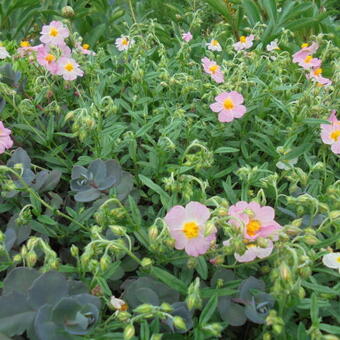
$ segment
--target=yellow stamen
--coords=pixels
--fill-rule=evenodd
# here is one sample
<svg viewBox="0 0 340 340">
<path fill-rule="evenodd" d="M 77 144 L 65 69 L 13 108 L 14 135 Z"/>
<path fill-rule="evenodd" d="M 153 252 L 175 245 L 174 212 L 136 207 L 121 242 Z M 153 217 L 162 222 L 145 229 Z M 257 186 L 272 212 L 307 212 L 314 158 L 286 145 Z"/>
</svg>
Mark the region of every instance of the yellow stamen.
<svg viewBox="0 0 340 340">
<path fill-rule="evenodd" d="M 47 54 L 44 59 L 49 63 L 53 62 L 56 58 L 54 58 L 56 57 L 50 54 Z"/>
<path fill-rule="evenodd" d="M 340 256 L 336 258 L 336 261 L 340 263 Z"/>
<path fill-rule="evenodd" d="M 52 27 L 50 30 L 49 35 L 54 37 L 58 36 L 59 32 L 57 29 Z"/>
<path fill-rule="evenodd" d="M 336 143 L 340 138 L 340 130 L 336 130 L 332 132 L 330 136 L 330 138 L 334 140 Z"/>
<path fill-rule="evenodd" d="M 183 231 L 185 235 L 188 239 L 195 238 L 199 235 L 199 227 L 197 223 L 193 221 L 189 222 L 184 223 L 183 230 Z"/>
<path fill-rule="evenodd" d="M 242 43 L 246 43 L 246 37 L 245 36 L 241 36 L 240 39 L 241 44 Z"/>
<path fill-rule="evenodd" d="M 218 46 L 219 42 L 218 44 L 218 41 L 213 39 L 212 41 L 211 39 L 211 45 L 214 46 Z"/>
<path fill-rule="evenodd" d="M 83 44 L 82 47 L 83 49 L 88 50 L 90 46 L 88 45 L 90 44 Z"/>
<path fill-rule="evenodd" d="M 309 56 L 306 56 L 305 60 L 304 58 L 305 63 L 310 63 L 313 58 L 312 56 L 308 55 Z"/>
<path fill-rule="evenodd" d="M 322 72 L 322 68 L 318 68 L 314 70 L 314 74 L 315 76 L 319 76 Z"/>
<path fill-rule="evenodd" d="M 3 47 L 3 45 L 0 41 L 0 47 Z"/>
<path fill-rule="evenodd" d="M 20 44 L 21 47 L 30 47 L 31 46 L 29 42 L 30 41 L 21 41 Z"/>
<path fill-rule="evenodd" d="M 247 233 L 250 236 L 255 236 L 260 229 L 261 229 L 261 225 L 259 221 L 257 220 L 250 220 L 246 227 Z"/>
<path fill-rule="evenodd" d="M 74 69 L 74 67 L 72 63 L 67 63 L 64 67 L 65 70 L 69 72 L 73 71 Z"/>
<path fill-rule="evenodd" d="M 126 45 L 124 46 L 128 45 L 128 41 L 125 37 L 122 41 L 122 45 Z"/>
<path fill-rule="evenodd" d="M 305 48 L 309 46 L 309 44 L 307 43 L 303 43 L 301 46 L 301 48 Z"/>
<path fill-rule="evenodd" d="M 249 243 L 251 244 L 247 244 L 246 246 L 248 249 L 254 247 L 255 247 L 257 246 L 253 243 Z"/>
<path fill-rule="evenodd" d="M 124 304 L 123 303 L 119 309 L 120 311 L 124 311 L 128 310 L 128 305 L 129 304 L 125 303 Z"/>
<path fill-rule="evenodd" d="M 228 110 L 232 109 L 234 108 L 234 104 L 232 100 L 230 98 L 226 98 L 228 99 L 224 100 L 223 105 L 224 108 Z"/>
<path fill-rule="evenodd" d="M 219 66 L 217 65 L 212 65 L 214 66 L 210 66 L 209 69 L 213 74 L 217 73 L 215 72 L 218 71 Z"/>
</svg>

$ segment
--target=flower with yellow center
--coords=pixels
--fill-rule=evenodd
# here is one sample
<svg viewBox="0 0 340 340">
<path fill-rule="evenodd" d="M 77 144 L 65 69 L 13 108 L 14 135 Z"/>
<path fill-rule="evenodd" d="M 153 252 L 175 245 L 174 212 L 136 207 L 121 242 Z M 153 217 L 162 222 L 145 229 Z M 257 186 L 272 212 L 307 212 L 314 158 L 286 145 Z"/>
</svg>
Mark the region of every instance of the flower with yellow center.
<svg viewBox="0 0 340 340">
<path fill-rule="evenodd" d="M 233 99 L 228 98 L 224 100 L 223 105 L 224 109 L 229 110 L 233 109 L 234 108 L 234 104 L 232 100 Z"/>
<path fill-rule="evenodd" d="M 245 36 L 241 36 L 239 40 L 241 43 L 246 43 L 246 41 L 247 41 Z"/>
<path fill-rule="evenodd" d="M 329 253 L 323 256 L 322 260 L 323 264 L 330 268 L 337 269 L 339 270 L 339 274 L 340 272 L 340 253 L 338 252 L 334 252 L 336 253 Z"/>
<path fill-rule="evenodd" d="M 59 34 L 59 32 L 56 28 L 52 27 L 49 32 L 49 35 L 53 37 L 57 37 Z"/>
<path fill-rule="evenodd" d="M 196 238 L 199 234 L 199 227 L 197 223 L 193 221 L 189 222 L 184 223 L 183 228 L 183 232 L 188 239 Z"/>
<path fill-rule="evenodd" d="M 20 44 L 20 46 L 24 48 L 25 47 L 29 47 L 32 45 L 28 42 L 30 41 L 21 41 Z"/>
<path fill-rule="evenodd" d="M 261 223 L 257 220 L 250 220 L 248 224 L 246 226 L 246 230 L 248 235 L 254 237 L 261 228 Z"/>
<path fill-rule="evenodd" d="M 88 45 L 90 44 L 83 44 L 82 47 L 83 49 L 88 50 L 90 46 Z"/>
<path fill-rule="evenodd" d="M 313 57 L 309 55 L 307 56 L 306 57 L 304 60 L 305 63 L 310 63 L 313 58 Z"/>
<path fill-rule="evenodd" d="M 74 67 L 72 63 L 67 63 L 66 65 L 65 63 L 64 69 L 69 72 L 72 72 L 74 69 Z"/>
<path fill-rule="evenodd" d="M 54 60 L 55 62 L 56 57 L 51 54 L 47 54 L 44 59 L 49 63 L 53 62 Z"/>
<path fill-rule="evenodd" d="M 313 73 L 314 73 L 315 76 L 317 76 L 321 75 L 322 71 L 322 68 L 316 68 Z"/>
<path fill-rule="evenodd" d="M 303 43 L 301 46 L 301 48 L 304 48 L 309 47 L 309 44 L 307 43 Z"/>
<path fill-rule="evenodd" d="M 340 130 L 336 130 L 334 131 L 330 134 L 330 138 L 334 140 L 336 143 L 339 139 L 340 141 Z"/>
<path fill-rule="evenodd" d="M 218 65 L 213 65 L 209 67 L 209 70 L 214 74 L 218 71 L 219 67 Z"/>
<path fill-rule="evenodd" d="M 124 46 L 128 45 L 128 40 L 125 38 L 123 38 L 121 43 L 123 44 L 121 45 L 126 45 Z"/>
<path fill-rule="evenodd" d="M 213 39 L 212 41 L 211 39 L 211 45 L 214 46 L 218 46 L 219 42 L 218 44 L 218 41 Z"/>
</svg>

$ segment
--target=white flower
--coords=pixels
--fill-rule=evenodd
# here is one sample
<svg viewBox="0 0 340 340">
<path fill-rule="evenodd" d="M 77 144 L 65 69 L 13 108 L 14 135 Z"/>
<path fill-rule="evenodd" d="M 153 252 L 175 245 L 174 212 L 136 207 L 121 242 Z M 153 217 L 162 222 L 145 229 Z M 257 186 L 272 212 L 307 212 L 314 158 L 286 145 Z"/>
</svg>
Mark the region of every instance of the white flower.
<svg viewBox="0 0 340 340">
<path fill-rule="evenodd" d="M 9 53 L 8 52 L 5 47 L 4 47 L 0 45 L 0 59 L 4 59 L 10 57 Z"/>
<path fill-rule="evenodd" d="M 216 51 L 222 51 L 222 48 L 218 41 L 214 39 L 212 39 L 209 44 L 208 42 L 206 45 L 207 46 L 209 50 Z"/>
<path fill-rule="evenodd" d="M 269 43 L 266 47 L 266 50 L 270 52 L 271 51 L 276 50 L 280 50 L 280 49 L 277 43 L 277 40 L 272 41 L 270 44 Z"/>
<path fill-rule="evenodd" d="M 330 253 L 323 256 L 322 260 L 324 265 L 330 268 L 337 269 L 338 269 L 340 273 L 340 253 L 339 252 L 335 253 Z"/>
<path fill-rule="evenodd" d="M 282 160 L 276 163 L 276 166 L 280 169 L 284 170 L 288 170 L 292 168 L 298 161 L 298 158 L 294 158 L 290 160 Z"/>
<path fill-rule="evenodd" d="M 128 306 L 126 302 L 124 300 L 114 297 L 116 296 L 111 296 L 110 303 L 115 309 L 123 311 L 127 310 Z"/>
<path fill-rule="evenodd" d="M 116 39 L 115 44 L 118 50 L 121 51 L 129 49 L 134 43 L 135 42 L 134 39 L 129 39 L 128 37 L 124 36 L 121 37 Z"/>
</svg>

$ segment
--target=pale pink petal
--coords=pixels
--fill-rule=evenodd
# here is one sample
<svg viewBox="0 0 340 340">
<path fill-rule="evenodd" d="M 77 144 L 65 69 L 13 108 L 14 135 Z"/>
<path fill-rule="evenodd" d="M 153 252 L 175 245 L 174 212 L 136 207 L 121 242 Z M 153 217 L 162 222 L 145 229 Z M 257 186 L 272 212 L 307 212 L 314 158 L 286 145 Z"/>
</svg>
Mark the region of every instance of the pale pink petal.
<svg viewBox="0 0 340 340">
<path fill-rule="evenodd" d="M 234 254 L 235 259 L 239 262 L 249 262 L 253 261 L 256 257 L 256 252 L 254 250 L 255 247 L 250 247 L 252 248 L 248 248 L 243 255 L 240 255 L 237 253 Z"/>
<path fill-rule="evenodd" d="M 224 74 L 222 72 L 218 72 L 214 74 L 212 74 L 212 79 L 213 79 L 218 83 L 223 83 L 224 81 Z"/>
<path fill-rule="evenodd" d="M 329 121 L 334 123 L 338 122 L 338 120 L 336 116 L 336 110 L 333 110 L 331 113 L 331 114 L 328 119 Z"/>
<path fill-rule="evenodd" d="M 340 140 L 338 141 L 333 144 L 332 144 L 331 148 L 332 152 L 336 154 L 340 154 Z"/>
<path fill-rule="evenodd" d="M 269 239 L 269 243 L 268 247 L 264 248 L 258 247 L 253 247 L 257 249 L 255 249 L 256 257 L 260 258 L 264 258 L 269 256 L 272 253 L 273 249 L 273 244 Z"/>
<path fill-rule="evenodd" d="M 185 208 L 186 215 L 186 219 L 189 220 L 193 220 L 197 222 L 201 226 L 208 220 L 210 216 L 210 212 L 208 208 L 204 205 L 198 202 L 192 202 L 188 203 Z"/>
<path fill-rule="evenodd" d="M 218 118 L 218 120 L 221 122 L 230 122 L 234 120 L 234 118 L 232 112 L 229 110 L 223 110 L 219 113 Z"/>
<path fill-rule="evenodd" d="M 234 118 L 240 118 L 244 115 L 246 111 L 246 107 L 242 105 L 240 105 L 236 106 L 233 110 L 232 108 L 232 111 Z"/>
<path fill-rule="evenodd" d="M 333 129 L 332 125 L 326 126 L 326 124 L 321 124 L 324 126 L 321 131 L 321 137 L 322 141 L 326 144 L 333 144 L 334 142 L 334 141 L 330 136 Z"/>
<path fill-rule="evenodd" d="M 186 216 L 185 208 L 179 205 L 177 206 L 172 207 L 165 217 L 164 219 L 170 230 L 170 231 L 173 229 L 181 229 L 181 227 Z"/>
<path fill-rule="evenodd" d="M 231 91 L 230 93 L 229 91 L 228 97 L 232 100 L 235 105 L 242 104 L 244 100 L 243 96 L 239 93 L 235 91 Z"/>
<path fill-rule="evenodd" d="M 200 255 L 201 255 L 205 254 L 210 247 L 210 241 L 202 236 L 198 236 L 197 238 L 189 239 L 185 247 L 185 250 L 188 255 L 196 257 Z"/>
<path fill-rule="evenodd" d="M 256 212 L 256 219 L 257 219 L 262 223 L 260 224 L 266 225 L 274 220 L 275 215 L 275 211 L 272 207 L 266 206 L 262 207 L 259 207 Z"/>
<path fill-rule="evenodd" d="M 219 102 L 215 102 L 217 103 L 214 103 L 210 105 L 210 109 L 214 112 L 220 112 L 223 108 L 223 104 Z"/>
<path fill-rule="evenodd" d="M 215 99 L 215 100 L 219 102 L 224 102 L 228 97 L 229 99 L 229 93 L 227 92 L 222 92 L 222 93 L 216 96 Z"/>
</svg>

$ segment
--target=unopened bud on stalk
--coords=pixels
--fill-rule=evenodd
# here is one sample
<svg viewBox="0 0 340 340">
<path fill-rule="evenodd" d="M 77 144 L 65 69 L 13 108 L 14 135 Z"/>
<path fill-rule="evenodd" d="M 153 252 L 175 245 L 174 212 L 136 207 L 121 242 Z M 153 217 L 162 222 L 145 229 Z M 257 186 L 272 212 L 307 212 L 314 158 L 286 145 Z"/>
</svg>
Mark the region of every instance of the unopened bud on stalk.
<svg viewBox="0 0 340 340">
<path fill-rule="evenodd" d="M 143 304 L 141 305 L 140 305 L 134 309 L 134 312 L 141 314 L 145 313 L 149 313 L 153 312 L 154 308 L 152 305 L 148 304 Z"/>
<path fill-rule="evenodd" d="M 144 268 L 150 267 L 153 263 L 153 261 L 149 258 L 145 258 L 147 257 L 143 258 L 141 262 L 141 266 Z"/>
<path fill-rule="evenodd" d="M 216 214 L 221 217 L 227 216 L 228 214 L 228 210 L 224 207 L 220 207 L 216 209 Z"/>
<path fill-rule="evenodd" d="M 150 240 L 156 240 L 156 239 L 158 235 L 158 229 L 156 225 L 152 225 L 148 230 L 148 235 Z"/>
<path fill-rule="evenodd" d="M 111 262 L 111 260 L 109 256 L 107 255 L 103 255 L 100 260 L 100 267 L 103 272 L 107 270 Z"/>
<path fill-rule="evenodd" d="M 304 242 L 309 245 L 315 245 L 319 243 L 319 240 L 314 236 L 310 234 L 308 234 L 303 237 Z"/>
<path fill-rule="evenodd" d="M 186 325 L 183 319 L 179 316 L 175 316 L 173 319 L 173 322 L 175 326 L 176 327 L 183 330 L 186 330 Z"/>
<path fill-rule="evenodd" d="M 206 224 L 206 226 L 204 234 L 205 237 L 209 236 L 211 233 L 216 232 L 216 228 L 214 223 L 212 221 L 208 221 Z"/>
<path fill-rule="evenodd" d="M 268 239 L 262 237 L 258 237 L 256 241 L 257 245 L 262 248 L 267 248 L 269 244 L 269 243 Z"/>
<path fill-rule="evenodd" d="M 70 252 L 73 257 L 78 257 L 79 253 L 79 248 L 76 246 L 72 244 L 71 249 L 70 247 Z"/>
<path fill-rule="evenodd" d="M 125 328 L 124 332 L 123 337 L 124 335 L 124 340 L 129 340 L 133 338 L 135 334 L 135 329 L 133 325 L 134 324 L 130 324 Z"/>
<path fill-rule="evenodd" d="M 307 279 L 305 278 L 309 278 L 312 272 L 310 268 L 311 267 L 304 266 L 306 267 L 303 267 L 299 269 L 299 273 L 301 277 Z"/>
<path fill-rule="evenodd" d="M 73 8 L 70 6 L 66 6 L 62 8 L 61 13 L 63 16 L 69 18 L 74 17 L 75 14 Z"/>
<path fill-rule="evenodd" d="M 203 326 L 203 329 L 209 332 L 214 336 L 218 337 L 221 336 L 221 333 L 223 329 L 223 326 L 219 323 L 215 322 L 217 323 L 214 323 Z"/>
<path fill-rule="evenodd" d="M 164 302 L 165 303 L 162 303 L 160 307 L 162 311 L 169 313 L 171 313 L 173 311 L 173 307 L 169 304 Z"/>
<path fill-rule="evenodd" d="M 330 219 L 334 221 L 335 220 L 340 219 L 340 210 L 337 210 L 329 212 L 329 215 Z"/>
<path fill-rule="evenodd" d="M 110 225 L 109 227 L 113 234 L 120 236 L 123 236 L 125 233 L 125 228 L 117 225 Z"/>
<path fill-rule="evenodd" d="M 291 272 L 288 266 L 285 262 L 282 262 L 280 265 L 279 269 L 280 271 L 280 275 L 282 279 L 282 280 L 287 281 L 291 280 L 292 277 Z"/>
<path fill-rule="evenodd" d="M 37 260 L 37 256 L 34 250 L 30 250 L 26 256 L 26 260 L 29 267 L 33 267 L 36 264 Z"/>
</svg>

